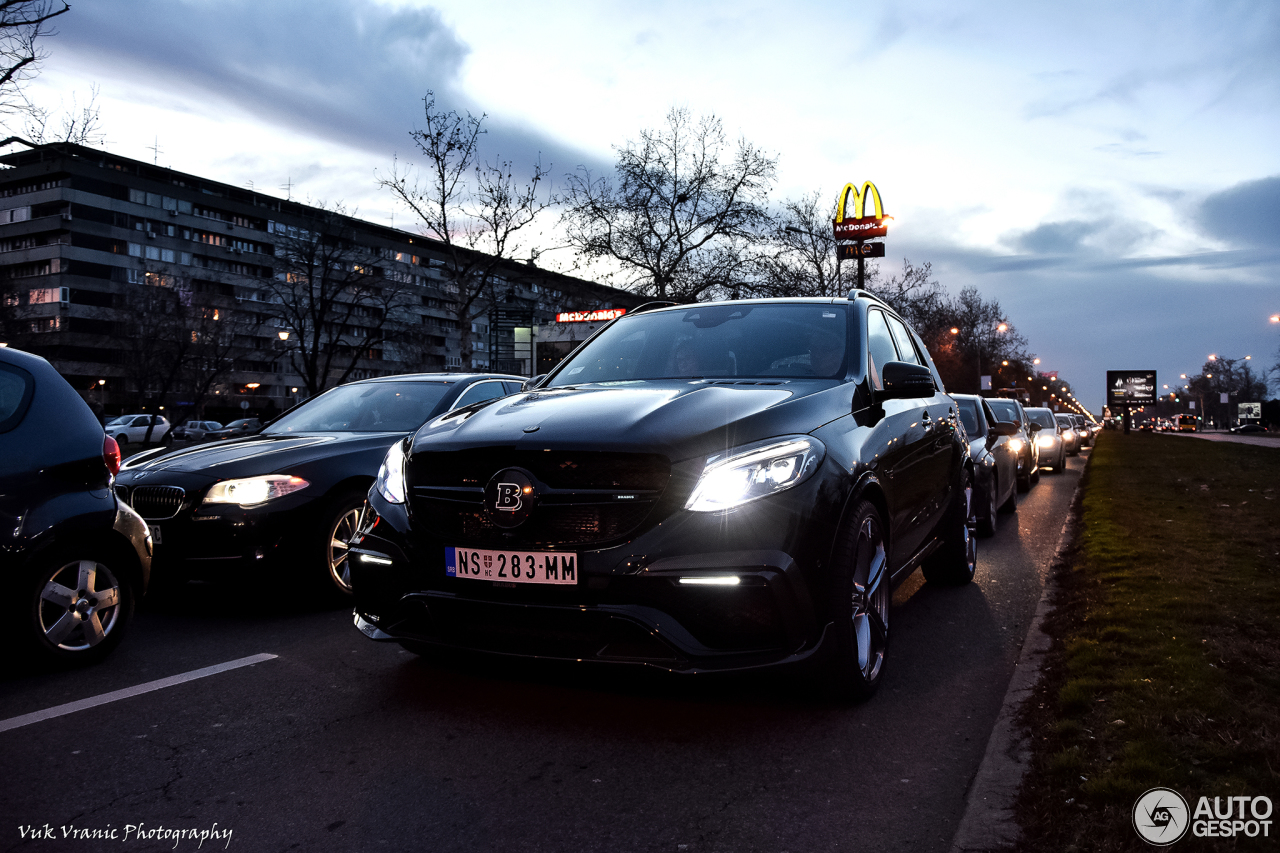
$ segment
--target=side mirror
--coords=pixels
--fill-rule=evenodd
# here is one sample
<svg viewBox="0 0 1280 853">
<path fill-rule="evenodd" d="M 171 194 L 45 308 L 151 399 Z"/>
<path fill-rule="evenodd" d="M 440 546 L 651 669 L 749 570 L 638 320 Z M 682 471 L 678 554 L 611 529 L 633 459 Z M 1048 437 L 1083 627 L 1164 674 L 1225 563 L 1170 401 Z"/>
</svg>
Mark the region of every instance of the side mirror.
<svg viewBox="0 0 1280 853">
<path fill-rule="evenodd" d="M 894 399 L 909 399 L 931 397 L 936 391 L 932 373 L 927 366 L 895 361 L 885 363 L 881 369 L 881 378 L 884 389 L 876 394 L 877 400 Z"/>
<path fill-rule="evenodd" d="M 1015 423 L 1000 421 L 991 427 L 990 433 L 997 436 L 1015 436 L 1019 430 L 1019 426 Z"/>
<path fill-rule="evenodd" d="M 525 380 L 521 387 L 521 392 L 535 390 L 546 377 L 548 374 L 540 374 L 529 379 Z"/>
<path fill-rule="evenodd" d="M 1030 424 L 1030 428 L 1033 433 L 1042 430 L 1044 427 L 1040 424 L 1034 422 Z"/>
</svg>

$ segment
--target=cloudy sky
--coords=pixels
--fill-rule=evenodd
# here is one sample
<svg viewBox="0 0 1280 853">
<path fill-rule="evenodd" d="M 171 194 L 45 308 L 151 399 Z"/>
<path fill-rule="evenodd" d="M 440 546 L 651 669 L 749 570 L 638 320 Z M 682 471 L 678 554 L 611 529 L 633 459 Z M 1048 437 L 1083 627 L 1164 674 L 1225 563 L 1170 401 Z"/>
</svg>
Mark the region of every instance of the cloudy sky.
<svg viewBox="0 0 1280 853">
<path fill-rule="evenodd" d="M 1091 410 L 1101 411 L 1107 368 L 1156 368 L 1161 384 L 1198 371 L 1209 352 L 1275 364 L 1280 331 L 1267 317 L 1280 311 L 1280 5 L 1271 0 L 1197 2 L 848 2 L 545 2 L 306 0 L 81 0 L 60 21 L 32 97 L 48 106 L 82 104 L 95 84 L 109 151 L 280 196 L 344 203 L 365 218 L 413 227 L 376 185 L 376 174 L 414 155 L 410 136 L 428 89 L 446 106 L 488 115 L 487 153 L 525 164 L 539 157 L 559 177 L 582 164 L 600 173 L 612 164 L 612 148 L 659 124 L 673 105 L 720 116 L 726 129 L 779 156 L 778 199 L 817 190 L 833 198 L 845 182 L 875 181 L 895 222 L 887 241 L 889 264 L 931 261 L 940 281 L 954 291 L 971 284 L 1002 306 L 1049 370 L 1060 370 Z"/>
</svg>

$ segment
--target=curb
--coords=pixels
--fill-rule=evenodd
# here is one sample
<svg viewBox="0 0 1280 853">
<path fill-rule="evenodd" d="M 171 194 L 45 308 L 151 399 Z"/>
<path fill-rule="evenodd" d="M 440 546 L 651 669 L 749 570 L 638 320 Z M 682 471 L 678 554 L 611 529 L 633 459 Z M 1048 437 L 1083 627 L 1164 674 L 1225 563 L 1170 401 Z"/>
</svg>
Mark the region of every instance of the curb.
<svg viewBox="0 0 1280 853">
<path fill-rule="evenodd" d="M 1031 758 L 1026 735 L 1016 724 L 1017 710 L 1032 693 L 1040 678 L 1045 655 L 1051 644 L 1051 639 L 1043 630 L 1044 619 L 1051 609 L 1050 598 L 1056 587 L 1056 571 L 1068 546 L 1076 537 L 1080 521 L 1075 507 L 1083 475 L 1071 497 L 1071 506 L 1047 571 L 1047 578 L 981 763 L 969 787 L 966 797 L 966 806 L 950 848 L 950 853 L 982 853 L 1011 850 L 1017 842 L 1020 833 L 1013 807 Z"/>
</svg>

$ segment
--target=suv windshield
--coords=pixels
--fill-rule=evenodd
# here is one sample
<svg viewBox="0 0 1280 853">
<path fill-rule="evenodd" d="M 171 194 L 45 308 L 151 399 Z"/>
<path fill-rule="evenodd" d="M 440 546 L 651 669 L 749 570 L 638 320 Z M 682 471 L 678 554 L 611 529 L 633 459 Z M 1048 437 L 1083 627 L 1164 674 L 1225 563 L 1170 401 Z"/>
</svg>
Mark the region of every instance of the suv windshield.
<svg viewBox="0 0 1280 853">
<path fill-rule="evenodd" d="M 845 305 L 784 303 L 695 305 L 685 309 L 635 315 L 622 318 L 572 357 L 550 380 L 548 388 L 588 383 L 664 379 L 752 377 L 757 378 L 843 378 L 846 372 L 847 316 Z"/>
<path fill-rule="evenodd" d="M 410 432 L 422 425 L 451 385 L 447 382 L 412 382 L 397 381 L 347 385 L 333 389 L 300 406 L 263 430 L 263 434 L 283 434 L 309 432 Z"/>
</svg>

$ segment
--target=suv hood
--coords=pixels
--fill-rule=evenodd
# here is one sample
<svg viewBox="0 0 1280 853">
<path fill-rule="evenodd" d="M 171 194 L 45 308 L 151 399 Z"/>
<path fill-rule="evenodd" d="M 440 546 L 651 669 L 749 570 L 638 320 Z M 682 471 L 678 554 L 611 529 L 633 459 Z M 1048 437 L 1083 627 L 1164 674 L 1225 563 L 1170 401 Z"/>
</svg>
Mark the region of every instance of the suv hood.
<svg viewBox="0 0 1280 853">
<path fill-rule="evenodd" d="M 823 380 L 696 381 L 666 380 L 585 385 L 534 391 L 457 410 L 426 424 L 415 434 L 414 451 L 442 451 L 481 446 L 513 446 L 659 452 L 674 461 L 781 434 L 808 431 L 850 413 L 854 384 Z M 807 430 L 796 430 L 796 424 L 806 424 Z"/>
</svg>

